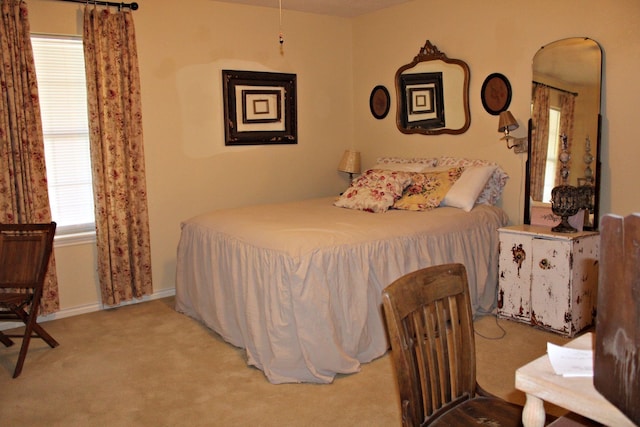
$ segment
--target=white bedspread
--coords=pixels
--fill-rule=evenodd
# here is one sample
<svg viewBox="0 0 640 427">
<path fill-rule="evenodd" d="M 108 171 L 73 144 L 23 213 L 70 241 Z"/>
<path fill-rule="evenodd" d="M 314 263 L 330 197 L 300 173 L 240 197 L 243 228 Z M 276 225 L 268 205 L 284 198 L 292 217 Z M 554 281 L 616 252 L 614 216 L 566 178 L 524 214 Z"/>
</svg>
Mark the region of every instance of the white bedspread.
<svg viewBox="0 0 640 427">
<path fill-rule="evenodd" d="M 391 211 L 375 214 L 332 206 L 333 197 L 291 203 L 248 207 L 216 211 L 184 221 L 178 249 L 176 295 L 176 309 L 204 323 L 233 345 L 246 349 L 249 364 L 261 369 L 272 383 L 299 382 L 329 383 L 337 373 L 347 374 L 359 371 L 360 365 L 384 354 L 388 347 L 380 306 L 382 289 L 403 274 L 434 264 L 460 262 L 466 265 L 474 311 L 490 312 L 493 308 L 497 289 L 498 228 L 507 224 L 506 214 L 499 208 L 479 204 L 469 214 L 459 209 L 443 207 L 427 212 Z"/>
</svg>

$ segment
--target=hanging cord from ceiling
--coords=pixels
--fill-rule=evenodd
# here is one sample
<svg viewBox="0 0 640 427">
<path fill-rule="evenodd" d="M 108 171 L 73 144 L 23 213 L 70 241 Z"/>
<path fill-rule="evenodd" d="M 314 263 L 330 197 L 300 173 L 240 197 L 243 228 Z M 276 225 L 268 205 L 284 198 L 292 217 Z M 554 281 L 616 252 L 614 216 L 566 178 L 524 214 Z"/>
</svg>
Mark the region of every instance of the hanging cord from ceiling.
<svg viewBox="0 0 640 427">
<path fill-rule="evenodd" d="M 283 45 L 284 41 L 284 37 L 282 29 L 282 0 L 279 0 L 279 41 L 280 45 Z"/>
<path fill-rule="evenodd" d="M 117 2 L 104 1 L 96 0 L 58 0 L 60 1 L 77 3 L 94 5 L 105 6 L 109 6 L 116 7 L 120 10 L 125 8 L 133 11 L 138 10 L 139 6 L 136 2 L 129 3 Z"/>
</svg>

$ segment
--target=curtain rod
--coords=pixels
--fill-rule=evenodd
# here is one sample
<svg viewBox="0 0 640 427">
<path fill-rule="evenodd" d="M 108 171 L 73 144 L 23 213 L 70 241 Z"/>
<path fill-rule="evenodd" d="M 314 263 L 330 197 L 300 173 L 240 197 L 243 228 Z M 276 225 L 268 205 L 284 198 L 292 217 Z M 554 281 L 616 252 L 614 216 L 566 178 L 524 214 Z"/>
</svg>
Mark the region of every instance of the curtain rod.
<svg viewBox="0 0 640 427">
<path fill-rule="evenodd" d="M 119 8 L 119 9 L 123 8 L 127 8 L 134 11 L 138 9 L 139 7 L 138 3 L 134 2 L 130 3 L 104 1 L 96 0 L 58 0 L 61 1 L 86 4 L 88 5 L 90 4 L 104 6 L 114 6 Z"/>
<path fill-rule="evenodd" d="M 576 92 L 572 92 L 565 89 L 563 89 L 556 87 L 543 83 L 535 81 L 532 82 L 535 84 L 536 84 L 548 87 L 555 90 L 571 94 L 575 96 L 576 96 L 580 95 Z"/>
</svg>

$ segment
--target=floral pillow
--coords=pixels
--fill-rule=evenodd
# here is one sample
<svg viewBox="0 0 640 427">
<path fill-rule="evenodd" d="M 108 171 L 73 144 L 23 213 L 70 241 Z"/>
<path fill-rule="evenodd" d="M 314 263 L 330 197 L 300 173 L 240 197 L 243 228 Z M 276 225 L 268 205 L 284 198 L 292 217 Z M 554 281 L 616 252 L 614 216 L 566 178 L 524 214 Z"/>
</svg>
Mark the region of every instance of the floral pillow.
<svg viewBox="0 0 640 427">
<path fill-rule="evenodd" d="M 402 194 L 404 189 L 411 183 L 411 174 L 407 172 L 376 169 L 370 169 L 353 181 L 351 185 L 334 203 L 335 206 L 340 207 L 378 213 L 387 211 Z"/>
<path fill-rule="evenodd" d="M 423 211 L 437 208 L 445 197 L 449 190 L 461 175 L 464 170 L 461 166 L 445 170 L 423 173 L 411 173 L 412 183 L 405 189 L 401 198 L 394 203 L 393 208 L 415 211 Z"/>
</svg>

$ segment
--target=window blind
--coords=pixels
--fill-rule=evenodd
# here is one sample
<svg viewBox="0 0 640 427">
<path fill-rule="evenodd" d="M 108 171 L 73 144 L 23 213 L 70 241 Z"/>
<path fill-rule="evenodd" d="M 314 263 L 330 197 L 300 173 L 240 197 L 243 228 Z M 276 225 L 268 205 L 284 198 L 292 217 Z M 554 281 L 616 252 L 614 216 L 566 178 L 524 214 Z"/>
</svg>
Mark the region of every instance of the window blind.
<svg viewBox="0 0 640 427">
<path fill-rule="evenodd" d="M 52 218 L 58 225 L 56 234 L 68 234 L 93 231 L 95 227 L 88 125 L 86 83 L 82 39 L 78 37 L 66 37 L 43 35 L 31 35 L 41 110 L 48 184 Z"/>
</svg>

